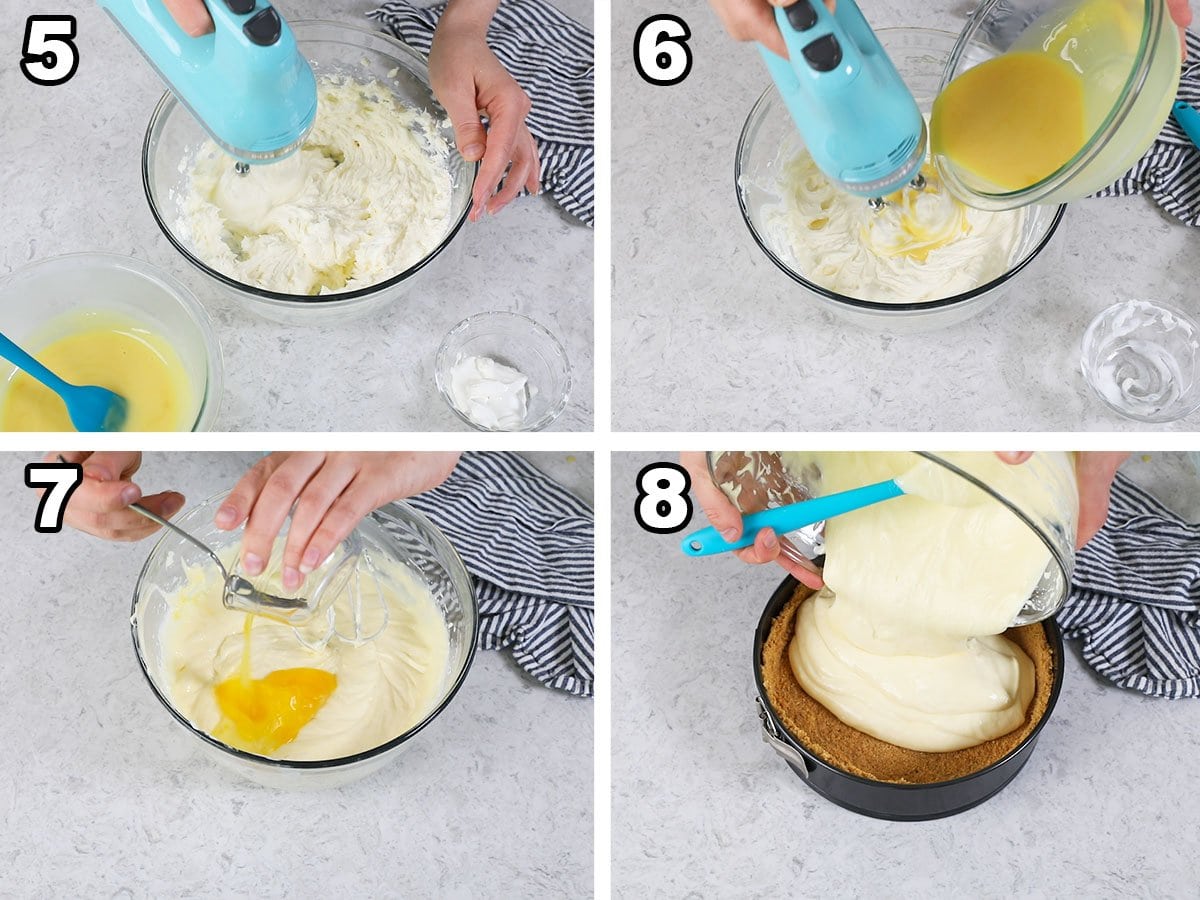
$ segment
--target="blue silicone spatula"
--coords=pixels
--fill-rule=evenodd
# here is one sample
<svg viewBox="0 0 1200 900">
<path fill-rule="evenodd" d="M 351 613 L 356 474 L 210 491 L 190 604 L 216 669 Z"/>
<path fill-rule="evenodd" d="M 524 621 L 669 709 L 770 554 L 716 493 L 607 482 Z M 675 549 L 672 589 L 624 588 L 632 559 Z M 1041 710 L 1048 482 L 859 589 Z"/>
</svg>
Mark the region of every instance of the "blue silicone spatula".
<svg viewBox="0 0 1200 900">
<path fill-rule="evenodd" d="M 1183 101 L 1176 101 L 1173 107 L 1173 113 L 1176 120 L 1184 131 L 1197 147 L 1200 148 L 1200 111 Z"/>
<path fill-rule="evenodd" d="M 111 391 L 98 386 L 77 386 L 63 380 L 0 332 L 0 355 L 58 394 L 65 403 L 72 425 L 80 432 L 112 432 L 121 430 L 127 418 L 128 406 L 126 399 Z"/>
<path fill-rule="evenodd" d="M 728 543 L 714 527 L 704 528 L 683 539 L 681 547 L 685 554 L 697 557 L 719 554 L 747 547 L 753 544 L 758 532 L 765 528 L 771 528 L 780 535 L 833 517 L 900 496 L 907 492 L 895 479 L 750 514 L 743 517 L 743 535 L 733 543 Z"/>
</svg>

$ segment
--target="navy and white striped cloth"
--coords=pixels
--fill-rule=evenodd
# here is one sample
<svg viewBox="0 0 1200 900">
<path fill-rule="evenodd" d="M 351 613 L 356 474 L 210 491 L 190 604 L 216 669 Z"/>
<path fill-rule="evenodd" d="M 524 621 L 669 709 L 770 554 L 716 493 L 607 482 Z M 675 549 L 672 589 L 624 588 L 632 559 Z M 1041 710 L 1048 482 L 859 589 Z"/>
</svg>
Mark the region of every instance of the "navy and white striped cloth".
<svg viewBox="0 0 1200 900">
<path fill-rule="evenodd" d="M 1070 598 L 1056 617 L 1066 638 L 1082 640 L 1083 659 L 1101 675 L 1124 687 L 1162 698 L 1200 697 L 1200 525 L 1185 522 L 1119 472 L 1111 488 L 1109 515 L 1103 528 L 1078 554 Z"/>
<path fill-rule="evenodd" d="M 526 122 L 536 142 L 541 162 L 541 185 L 565 211 L 590 226 L 594 219 L 594 41 L 591 32 L 543 0 L 502 0 L 489 28 L 487 42 L 501 63 L 529 95 L 533 105 Z M 402 0 L 393 0 L 368 13 L 404 42 L 428 55 L 435 27 L 446 3 L 424 8 Z"/>
<path fill-rule="evenodd" d="M 480 645 L 481 649 L 509 649 L 520 667 L 544 685 L 578 696 L 592 697 L 594 674 L 594 513 L 581 501 L 513 452 L 465 453 L 448 479 L 439 487 L 406 500 L 433 521 L 454 544 L 475 581 L 481 616 Z"/>
<path fill-rule="evenodd" d="M 1163 209 L 1187 225 L 1200 226 L 1200 152 L 1171 115 L 1153 146 L 1128 173 L 1112 185 L 1095 195 L 1099 197 L 1135 195 L 1148 192 Z M 1195 107 L 1200 107 L 1200 37 L 1188 30 L 1186 38 L 1188 50 L 1177 98 Z"/>
</svg>

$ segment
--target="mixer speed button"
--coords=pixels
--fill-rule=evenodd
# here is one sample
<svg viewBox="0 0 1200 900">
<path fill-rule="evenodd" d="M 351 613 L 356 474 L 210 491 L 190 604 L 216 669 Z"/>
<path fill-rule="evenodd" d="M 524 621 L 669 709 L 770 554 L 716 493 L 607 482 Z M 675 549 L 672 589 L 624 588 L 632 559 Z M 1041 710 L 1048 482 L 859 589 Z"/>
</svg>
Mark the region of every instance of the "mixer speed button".
<svg viewBox="0 0 1200 900">
<path fill-rule="evenodd" d="M 262 46 L 272 46 L 281 38 L 282 24 L 280 16 L 274 8 L 267 7 L 249 19 L 243 26 L 243 31 L 252 43 Z"/>
<path fill-rule="evenodd" d="M 827 72 L 836 69 L 842 61 L 842 50 L 836 38 L 831 34 L 812 41 L 802 49 L 803 55 L 811 68 L 819 72 Z"/>
<path fill-rule="evenodd" d="M 237 15 L 244 15 L 253 11 L 256 4 L 256 0 L 224 0 L 225 4 L 231 12 Z"/>
<path fill-rule="evenodd" d="M 788 6 L 784 10 L 788 20 L 792 27 L 801 32 L 809 30 L 817 23 L 817 13 L 809 0 L 800 0 Z"/>
</svg>

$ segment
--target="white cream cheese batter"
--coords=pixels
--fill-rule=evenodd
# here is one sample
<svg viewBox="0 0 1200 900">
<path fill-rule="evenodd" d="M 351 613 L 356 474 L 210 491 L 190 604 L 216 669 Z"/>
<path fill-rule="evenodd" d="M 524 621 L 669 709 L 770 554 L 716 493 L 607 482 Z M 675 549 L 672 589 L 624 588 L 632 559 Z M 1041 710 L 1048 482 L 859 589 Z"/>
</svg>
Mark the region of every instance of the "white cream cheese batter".
<svg viewBox="0 0 1200 900">
<path fill-rule="evenodd" d="M 357 646 L 335 637 L 318 650 L 303 646 L 290 626 L 261 616 L 253 616 L 250 629 L 250 677 L 260 679 L 275 671 L 301 668 L 322 670 L 336 676 L 336 686 L 312 719 L 301 727 L 296 738 L 268 755 L 285 760 L 331 760 L 373 749 L 399 736 L 424 718 L 442 695 L 449 657 L 449 639 L 445 622 L 428 588 L 405 565 L 390 561 L 379 564 L 389 621 L 377 638 Z M 223 721 L 215 686 L 237 676 L 244 657 L 246 613 L 228 610 L 222 603 L 222 578 L 214 566 L 189 567 L 186 583 L 170 601 L 171 612 L 163 626 L 163 666 L 172 705 L 198 728 L 211 735 Z M 372 579 L 364 579 L 362 594 L 364 618 L 378 617 L 377 589 Z M 333 607 L 338 617 L 346 617 L 350 595 L 339 596 Z M 301 631 L 310 637 L 323 629 L 324 616 Z M 281 592 L 279 583 L 268 577 L 259 587 Z"/>
<path fill-rule="evenodd" d="M 938 465 L 907 453 L 783 453 L 785 466 L 794 474 L 813 464 L 820 470 L 820 495 L 898 477 L 904 489 L 917 492 L 831 519 L 825 524 L 825 587 L 801 605 L 789 654 L 794 674 L 807 693 L 852 727 L 886 741 L 915 750 L 938 752 L 962 749 L 1008 733 L 1021 725 L 1034 690 L 1034 665 L 1017 646 L 1002 636 L 1032 594 L 1051 558 L 1049 550 L 1023 522 L 989 496 Z M 943 454 L 990 484 L 1002 484 L 1006 495 L 1020 503 L 1021 478 L 993 454 Z"/>
<path fill-rule="evenodd" d="M 450 148 L 439 132 L 439 122 L 426 112 L 401 106 L 387 88 L 376 82 L 362 84 L 345 77 L 324 75 L 318 79 L 318 116 L 299 152 L 277 163 L 252 166 L 246 175 L 236 174 L 235 161 L 210 141 L 195 154 L 181 206 L 180 232 L 203 262 L 241 282 L 277 292 L 310 295 L 366 288 L 403 271 L 429 255 L 451 227 L 451 178 L 448 166 Z"/>
<path fill-rule="evenodd" d="M 790 266 L 820 286 L 852 298 L 887 303 L 919 302 L 950 297 L 980 286 L 1003 274 L 1012 264 L 1021 236 L 1025 211 L 989 212 L 968 207 L 949 195 L 931 163 L 922 168 L 927 187 L 920 191 L 906 188 L 890 196 L 883 210 L 873 211 L 865 199 L 844 192 L 834 186 L 803 148 L 782 167 L 775 191 L 782 199 L 766 216 L 772 244 Z"/>
</svg>

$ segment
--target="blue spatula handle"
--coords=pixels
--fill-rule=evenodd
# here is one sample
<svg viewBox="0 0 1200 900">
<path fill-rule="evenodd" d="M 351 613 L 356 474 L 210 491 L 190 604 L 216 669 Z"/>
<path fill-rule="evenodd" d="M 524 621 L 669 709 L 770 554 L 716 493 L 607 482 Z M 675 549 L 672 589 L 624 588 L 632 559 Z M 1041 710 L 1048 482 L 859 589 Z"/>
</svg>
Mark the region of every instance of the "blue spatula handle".
<svg viewBox="0 0 1200 900">
<path fill-rule="evenodd" d="M 6 336 L 0 333 L 0 356 L 6 359 L 26 372 L 40 382 L 61 395 L 71 390 L 73 386 L 56 375 Z"/>
<path fill-rule="evenodd" d="M 832 517 L 902 495 L 904 491 L 893 479 L 847 491 L 771 509 L 743 516 L 743 537 L 732 543 L 727 542 L 713 526 L 702 529 L 683 539 L 681 547 L 685 554 L 698 557 L 728 552 L 752 545 L 759 531 L 769 527 L 780 535 Z"/>
<path fill-rule="evenodd" d="M 1174 117 L 1184 131 L 1196 146 L 1200 149 L 1200 111 L 1183 101 L 1176 101 L 1173 108 Z"/>
</svg>

